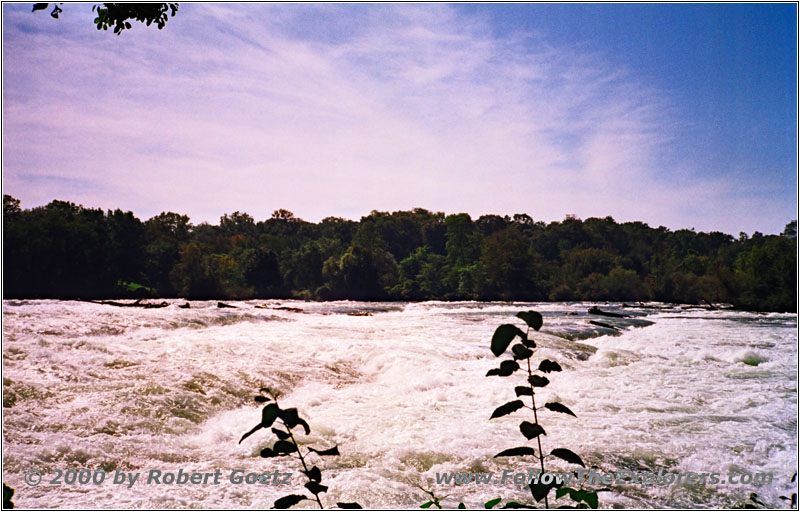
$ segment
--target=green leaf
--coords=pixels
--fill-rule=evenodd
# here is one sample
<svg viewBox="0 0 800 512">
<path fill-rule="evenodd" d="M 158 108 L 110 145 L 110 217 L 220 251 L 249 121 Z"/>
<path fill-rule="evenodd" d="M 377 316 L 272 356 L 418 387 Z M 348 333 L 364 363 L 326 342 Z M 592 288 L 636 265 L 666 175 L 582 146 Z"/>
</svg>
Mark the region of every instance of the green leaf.
<svg viewBox="0 0 800 512">
<path fill-rule="evenodd" d="M 300 418 L 299 417 L 298 410 L 295 408 L 289 408 L 291 409 L 280 410 L 279 416 L 288 428 L 294 428 L 298 423 Z"/>
<path fill-rule="evenodd" d="M 588 508 L 581 503 L 582 501 L 586 501 L 586 496 L 589 492 L 582 489 L 569 489 L 569 498 L 579 505 L 575 508 Z"/>
<path fill-rule="evenodd" d="M 597 509 L 599 505 L 598 497 L 596 491 L 586 492 L 585 491 L 584 500 L 588 504 L 591 509 Z"/>
<path fill-rule="evenodd" d="M 276 452 L 270 448 L 265 448 L 260 451 L 260 456 L 264 458 L 268 458 L 280 456 L 281 454 Z"/>
<path fill-rule="evenodd" d="M 263 427 L 264 426 L 260 423 L 254 427 L 249 431 L 243 435 L 238 444 L 241 444 L 242 441 Z"/>
<path fill-rule="evenodd" d="M 355 502 L 337 502 L 337 506 L 341 509 L 363 509 L 363 507 L 359 504 Z"/>
<path fill-rule="evenodd" d="M 466 507 L 464 503 L 462 502 L 460 502 L 457 508 L 460 509 L 466 509 Z"/>
<path fill-rule="evenodd" d="M 521 343 L 516 343 L 512 348 L 512 353 L 514 354 L 514 358 L 518 360 L 525 360 L 533 355 L 533 351 L 527 348 Z"/>
<path fill-rule="evenodd" d="M 294 494 L 292 495 L 288 495 L 278 499 L 274 502 L 273 507 L 276 509 L 287 509 L 301 501 L 309 499 L 309 498 L 303 495 L 298 495 Z"/>
<path fill-rule="evenodd" d="M 3 483 L 3 496 L 2 509 L 13 509 L 15 505 L 12 501 L 15 491 L 14 489 L 7 485 L 8 484 Z"/>
<path fill-rule="evenodd" d="M 291 429 L 298 425 L 303 426 L 306 436 L 310 433 L 310 429 L 308 425 L 304 420 L 299 417 L 298 412 L 296 408 L 290 408 L 292 409 L 281 410 L 278 414 L 282 421 L 286 424 L 287 428 Z"/>
<path fill-rule="evenodd" d="M 528 509 L 537 508 L 532 506 L 519 503 L 520 502 L 510 501 L 512 502 L 508 502 L 501 508 L 504 509 Z"/>
<path fill-rule="evenodd" d="M 524 407 L 523 401 L 519 400 L 514 400 L 503 405 L 495 409 L 490 418 L 491 419 L 507 415 Z"/>
<path fill-rule="evenodd" d="M 433 501 L 429 501 L 425 503 L 421 505 L 420 504 L 420 509 L 421 508 L 425 509 L 431 507 L 429 506 L 433 505 Z"/>
<path fill-rule="evenodd" d="M 496 375 L 504 377 L 510 376 L 510 375 L 520 368 L 518 362 L 510 360 L 505 361 L 501 362 L 499 369 L 494 369 L 487 372 L 486 376 Z"/>
<path fill-rule="evenodd" d="M 501 372 L 505 375 L 507 372 L 509 376 L 520 368 L 519 364 L 515 361 L 511 360 L 508 360 L 501 362 L 500 367 Z"/>
<path fill-rule="evenodd" d="M 304 484 L 305 487 L 315 495 L 327 491 L 328 487 L 317 482 L 312 480 Z"/>
<path fill-rule="evenodd" d="M 306 472 L 307 471 L 303 471 L 303 472 L 309 479 L 313 481 L 320 482 L 321 480 L 321 472 L 317 466 L 314 466 L 314 467 Z"/>
<path fill-rule="evenodd" d="M 502 498 L 497 498 L 487 501 L 483 506 L 487 509 L 491 509 L 502 501 Z"/>
<path fill-rule="evenodd" d="M 536 375 L 532 375 L 528 377 L 528 382 L 534 387 L 544 387 L 549 384 L 549 380 L 545 377 L 540 376 Z"/>
<path fill-rule="evenodd" d="M 576 464 L 585 467 L 585 466 L 582 460 L 578 455 L 571 451 L 567 449 L 563 448 L 558 448 L 551 451 L 550 455 L 557 457 L 568 462 Z"/>
<path fill-rule="evenodd" d="M 508 449 L 501 452 L 494 456 L 494 458 L 500 457 L 513 456 L 520 456 L 531 455 L 535 456 L 535 452 L 533 448 L 525 446 Z"/>
<path fill-rule="evenodd" d="M 516 386 L 515 389 L 514 387 L 516 396 L 531 396 L 533 395 L 533 391 L 530 387 L 522 386 Z"/>
<path fill-rule="evenodd" d="M 562 487 L 556 490 L 556 497 L 557 499 L 562 497 L 568 493 L 569 492 L 574 492 L 575 490 L 571 488 L 567 487 Z"/>
<path fill-rule="evenodd" d="M 269 428 L 282 411 L 279 408 L 275 403 L 268 403 L 262 410 L 262 417 L 261 426 L 264 428 Z"/>
<path fill-rule="evenodd" d="M 546 359 L 541 362 L 538 368 L 540 372 L 541 371 L 545 373 L 549 373 L 554 371 L 558 372 L 562 371 L 561 366 L 556 362 Z"/>
<path fill-rule="evenodd" d="M 555 402 L 550 402 L 545 404 L 545 408 L 552 411 L 557 412 L 568 414 L 574 416 L 572 417 L 577 417 L 569 408 L 559 403 Z"/>
<path fill-rule="evenodd" d="M 546 497 L 550 490 L 551 486 L 540 483 L 533 483 L 529 485 L 531 493 L 535 500 L 539 502 Z"/>
<path fill-rule="evenodd" d="M 496 330 L 491 341 L 491 352 L 497 357 L 503 354 L 511 342 L 516 336 L 520 336 L 524 338 L 524 333 L 517 327 L 511 324 L 502 324 Z"/>
<path fill-rule="evenodd" d="M 530 440 L 537 437 L 541 435 L 546 435 L 546 433 L 542 427 L 536 423 L 532 423 L 525 421 L 520 424 L 520 430 L 525 437 Z"/>
<path fill-rule="evenodd" d="M 281 440 L 289 439 L 291 436 L 290 434 L 282 430 L 273 427 L 272 429 L 271 429 L 274 434 Z"/>
<path fill-rule="evenodd" d="M 292 453 L 298 450 L 297 446 L 293 442 L 284 440 L 277 440 L 274 445 L 272 449 L 277 453 L 287 454 Z"/>
<path fill-rule="evenodd" d="M 536 331 L 540 329 L 543 324 L 543 319 L 541 314 L 535 311 L 525 311 L 519 312 L 516 316 L 526 322 L 526 324 L 532 328 Z"/>
<path fill-rule="evenodd" d="M 335 446 L 331 448 L 326 450 L 317 450 L 314 448 L 309 447 L 309 450 L 315 453 L 320 456 L 336 456 L 340 455 L 338 448 L 338 446 Z"/>
</svg>

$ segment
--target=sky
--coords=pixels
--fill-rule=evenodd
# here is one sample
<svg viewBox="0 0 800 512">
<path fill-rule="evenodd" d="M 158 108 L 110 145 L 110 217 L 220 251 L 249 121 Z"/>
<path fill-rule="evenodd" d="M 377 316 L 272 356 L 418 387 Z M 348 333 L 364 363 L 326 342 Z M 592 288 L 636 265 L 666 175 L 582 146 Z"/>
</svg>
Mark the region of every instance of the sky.
<svg viewBox="0 0 800 512">
<path fill-rule="evenodd" d="M 58 21 L 48 11 L 31 12 L 31 4 L 2 4 L 2 188 L 29 209 L 59 199 L 94 208 L 131 210 L 143 221 L 166 210 L 189 215 L 193 223 L 218 223 L 221 215 L 240 210 L 262 221 L 282 207 L 313 223 L 331 215 L 357 220 L 371 211 L 426 210 L 473 215 L 525 213 L 541 221 L 611 216 L 618 222 L 639 221 L 676 230 L 779 233 L 797 214 L 797 4 L 183 4 L 163 30 L 138 24 L 118 36 L 95 28 L 90 4 L 65 4 Z"/>
</svg>

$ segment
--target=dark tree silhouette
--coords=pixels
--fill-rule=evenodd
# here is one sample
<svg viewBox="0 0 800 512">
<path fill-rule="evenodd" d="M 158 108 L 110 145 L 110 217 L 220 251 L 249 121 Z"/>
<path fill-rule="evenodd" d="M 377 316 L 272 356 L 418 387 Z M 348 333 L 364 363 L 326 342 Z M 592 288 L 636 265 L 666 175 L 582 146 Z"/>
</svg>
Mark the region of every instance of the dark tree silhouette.
<svg viewBox="0 0 800 512">
<path fill-rule="evenodd" d="M 129 20 L 139 21 L 149 26 L 154 22 L 160 30 L 164 27 L 170 16 L 175 16 L 179 7 L 179 3 L 104 3 L 94 5 L 93 10 L 97 15 L 93 21 L 98 30 L 107 30 L 112 27 L 115 34 L 120 35 L 124 30 L 133 28 Z M 61 12 L 61 4 L 53 4 L 53 8 L 50 14 L 54 18 L 58 19 Z M 32 12 L 48 9 L 49 3 L 34 3 Z"/>
<path fill-rule="evenodd" d="M 241 211 L 221 216 L 219 225 L 191 224 L 188 216 L 168 211 L 143 222 L 129 212 L 94 209 L 56 200 L 43 207 L 23 209 L 18 198 L 3 195 L 4 298 L 62 297 L 103 298 L 149 295 L 215 299 L 260 298 L 436 300 L 577 300 L 658 301 L 703 304 L 729 303 L 746 310 L 797 311 L 796 220 L 789 223 L 781 235 L 731 236 L 720 232 L 704 233 L 688 229 L 652 228 L 641 222 L 618 223 L 611 217 L 581 220 L 573 217 L 547 224 L 519 214 L 513 219 L 488 214 L 473 221 L 468 214 L 447 215 L 419 209 L 389 213 L 375 211 L 357 221 L 329 217 L 316 224 L 302 220 L 284 209 L 262 222 Z"/>
</svg>

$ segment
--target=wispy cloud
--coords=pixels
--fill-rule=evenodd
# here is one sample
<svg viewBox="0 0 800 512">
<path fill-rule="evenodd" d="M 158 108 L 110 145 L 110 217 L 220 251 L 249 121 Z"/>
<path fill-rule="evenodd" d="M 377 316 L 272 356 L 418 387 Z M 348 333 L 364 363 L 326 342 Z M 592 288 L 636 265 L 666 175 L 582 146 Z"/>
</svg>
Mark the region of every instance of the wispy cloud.
<svg viewBox="0 0 800 512">
<path fill-rule="evenodd" d="M 612 215 L 619 220 L 640 220 L 672 227 L 726 228 L 724 216 L 717 215 L 718 201 L 702 206 L 707 187 L 695 177 L 689 185 L 676 183 L 670 165 L 679 165 L 669 147 L 679 126 L 668 91 L 660 91 L 584 47 L 555 48 L 537 34 L 497 34 L 484 18 L 463 15 L 448 5 L 235 5 L 187 4 L 163 31 L 138 29 L 122 35 L 89 34 L 88 20 L 67 21 L 56 33 L 40 28 L 50 22 L 4 5 L 4 187 L 28 206 L 60 197 L 93 206 L 128 208 L 145 218 L 167 209 L 189 214 L 194 221 L 215 221 L 224 212 L 246 211 L 261 219 L 282 206 L 311 221 L 330 215 L 357 217 L 373 209 L 392 210 L 422 206 L 436 211 L 509 214 L 523 211 L 538 219 L 551 220 L 573 213 L 583 217 Z M 57 176 L 78 181 L 36 180 L 36 176 Z"/>
</svg>

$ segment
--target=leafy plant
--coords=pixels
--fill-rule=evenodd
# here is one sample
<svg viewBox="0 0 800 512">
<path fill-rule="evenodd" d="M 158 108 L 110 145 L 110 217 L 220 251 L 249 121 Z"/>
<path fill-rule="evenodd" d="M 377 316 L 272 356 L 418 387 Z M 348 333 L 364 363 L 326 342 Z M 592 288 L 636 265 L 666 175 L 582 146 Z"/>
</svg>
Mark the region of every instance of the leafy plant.
<svg viewBox="0 0 800 512">
<path fill-rule="evenodd" d="M 766 504 L 756 492 L 750 492 L 748 501 L 741 504 L 738 504 L 732 508 L 751 509 L 769 509 L 773 510 L 779 508 L 778 504 Z M 788 496 L 782 495 L 778 498 L 788 503 L 790 509 L 797 509 L 797 492 L 793 492 Z M 791 476 L 791 483 L 795 483 L 797 479 L 797 471 Z"/>
<path fill-rule="evenodd" d="M 496 329 L 491 341 L 491 351 L 497 357 L 502 356 L 513 342 L 520 338 L 511 348 L 513 359 L 502 361 L 498 368 L 487 371 L 487 376 L 508 377 L 521 369 L 520 362 L 524 362 L 527 374 L 526 385 L 514 387 L 516 396 L 520 398 L 530 397 L 530 407 L 520 399 L 508 402 L 495 409 L 490 419 L 502 417 L 513 413 L 521 409 L 530 409 L 533 413 L 533 422 L 523 420 L 519 426 L 521 434 L 529 441 L 535 439 L 538 451 L 528 445 L 508 449 L 498 453 L 495 457 L 508 457 L 533 456 L 538 458 L 542 476 L 546 473 L 544 459 L 553 457 L 561 459 L 569 463 L 585 467 L 581 458 L 569 449 L 563 448 L 553 449 L 548 456 L 544 454 L 541 438 L 548 434 L 539 422 L 538 413 L 544 409 L 553 412 L 576 416 L 568 407 L 556 402 L 549 402 L 537 408 L 536 401 L 536 390 L 547 386 L 550 381 L 545 375 L 563 370 L 557 362 L 547 359 L 541 360 L 535 373 L 530 362 L 537 344 L 529 336 L 530 328 L 537 332 L 543 325 L 542 315 L 535 311 L 518 312 L 516 316 L 525 322 L 528 328 L 524 331 L 512 324 L 503 324 Z M 553 479 L 549 483 L 531 481 L 529 485 L 533 498 L 538 502 L 544 500 L 545 507 L 549 508 L 548 495 L 553 488 L 559 488 L 556 493 L 556 499 L 566 495 L 576 502 L 577 508 L 598 508 L 597 492 L 563 487 L 561 483 Z"/>
<path fill-rule="evenodd" d="M 93 5 L 92 9 L 97 15 L 93 21 L 98 30 L 107 30 L 112 27 L 115 34 L 120 35 L 123 30 L 131 29 L 133 25 L 127 20 L 134 20 L 144 23 L 149 27 L 153 22 L 160 30 L 165 26 L 170 16 L 175 16 L 179 7 L 179 3 L 104 3 Z M 54 18 L 58 19 L 60 13 L 64 11 L 58 6 L 64 3 L 53 4 L 53 9 L 50 14 Z M 32 8 L 32 12 L 48 9 L 49 3 L 35 3 Z"/>
<path fill-rule="evenodd" d="M 779 496 L 779 498 L 785 501 L 788 501 L 790 505 L 790 508 L 795 509 L 797 508 L 798 501 L 797 498 L 797 492 L 793 492 L 788 496 Z M 797 479 L 797 472 L 795 472 L 791 478 L 791 483 L 796 483 Z M 795 230 L 796 228 L 796 221 L 795 223 Z"/>
<path fill-rule="evenodd" d="M 449 497 L 449 496 L 438 497 L 433 490 L 428 490 L 417 485 L 418 488 L 430 496 L 430 500 L 420 505 L 420 508 L 425 509 L 431 508 L 433 506 L 441 510 L 442 508 L 441 501 Z M 484 509 L 492 509 L 499 505 L 503 498 L 495 498 L 488 501 L 484 504 Z M 507 505 L 501 508 L 526 508 L 523 506 L 514 502 L 509 502 Z M 467 508 L 463 502 L 459 502 L 457 509 L 465 509 Z"/>
<path fill-rule="evenodd" d="M 775 510 L 780 508 L 778 503 L 769 504 L 762 500 L 760 495 L 752 491 L 749 495 L 748 500 L 742 503 L 738 503 L 731 507 L 734 509 L 760 509 Z M 788 496 L 782 495 L 778 498 L 788 503 L 790 509 L 797 509 L 797 492 L 793 492 Z M 795 483 L 797 479 L 797 471 L 791 476 L 791 483 Z"/>
<path fill-rule="evenodd" d="M 449 497 L 447 496 L 439 497 L 435 495 L 434 491 L 425 489 L 419 486 L 416 486 L 421 490 L 430 496 L 430 500 L 420 505 L 420 508 L 425 509 L 435 506 L 438 509 L 442 509 L 441 501 Z M 462 509 L 466 508 L 463 503 L 460 503 L 458 508 Z"/>
<path fill-rule="evenodd" d="M 262 429 L 270 429 L 277 439 L 271 448 L 261 449 L 260 456 L 266 458 L 296 455 L 302 466 L 302 473 L 308 481 L 303 485 L 315 498 L 311 498 L 304 494 L 291 494 L 282 497 L 275 501 L 273 505 L 275 509 L 285 509 L 305 500 L 316 501 L 320 509 L 324 508 L 320 495 L 326 492 L 328 487 L 322 484 L 322 475 L 320 469 L 315 465 L 310 468 L 309 456 L 313 453 L 318 457 L 335 456 L 340 455 L 338 446 L 321 450 L 309 446 L 304 456 L 292 430 L 300 426 L 306 435 L 310 434 L 311 430 L 307 422 L 300 417 L 296 408 L 283 409 L 279 407 L 277 400 L 277 394 L 267 388 L 260 388 L 269 397 L 261 395 L 255 397 L 256 403 L 264 403 L 261 420 L 258 424 L 242 436 L 240 443 L 253 434 Z M 338 502 L 337 506 L 342 509 L 362 509 L 360 504 L 352 502 Z M 276 421 L 280 423 L 279 427 L 273 426 Z"/>
<path fill-rule="evenodd" d="M 2 509 L 14 509 L 15 505 L 12 500 L 15 490 L 9 486 L 3 483 L 3 502 Z"/>
</svg>

